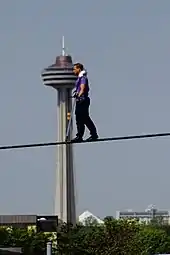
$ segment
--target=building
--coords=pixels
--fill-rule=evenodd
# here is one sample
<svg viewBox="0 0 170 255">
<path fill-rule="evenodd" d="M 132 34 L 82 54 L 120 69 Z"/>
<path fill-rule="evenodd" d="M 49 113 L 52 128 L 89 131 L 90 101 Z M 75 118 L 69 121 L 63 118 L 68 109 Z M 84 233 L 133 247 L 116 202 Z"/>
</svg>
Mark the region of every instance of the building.
<svg viewBox="0 0 170 255">
<path fill-rule="evenodd" d="M 132 211 L 134 210 L 118 211 L 116 213 L 116 219 L 136 219 L 140 221 L 138 222 L 144 222 L 148 223 L 152 220 L 156 218 L 157 219 L 161 221 L 161 222 L 165 224 L 169 224 L 170 222 L 170 212 L 167 210 L 159 210 L 153 207 L 154 206 L 149 206 L 146 210 L 142 211 Z"/>
<path fill-rule="evenodd" d="M 48 232 L 56 232 L 56 229 L 58 225 L 58 216 L 52 215 L 44 215 L 46 216 L 38 215 L 0 215 L 0 227 L 10 227 L 21 228 L 25 228 L 29 229 L 33 227 L 34 229 L 36 226 L 37 231 Z"/>
<path fill-rule="evenodd" d="M 84 225 L 92 223 L 102 224 L 105 222 L 90 212 L 88 211 L 86 211 L 80 215 L 79 218 L 79 222 L 83 224 Z"/>
</svg>

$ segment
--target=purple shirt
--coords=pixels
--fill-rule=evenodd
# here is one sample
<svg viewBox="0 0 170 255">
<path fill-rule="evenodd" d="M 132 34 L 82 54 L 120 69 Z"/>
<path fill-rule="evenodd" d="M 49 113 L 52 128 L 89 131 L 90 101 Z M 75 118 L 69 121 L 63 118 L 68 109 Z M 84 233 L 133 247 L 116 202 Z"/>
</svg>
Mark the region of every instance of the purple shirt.
<svg viewBox="0 0 170 255">
<path fill-rule="evenodd" d="M 76 88 L 76 92 L 79 93 L 80 91 L 80 85 L 83 84 L 85 85 L 85 90 L 83 95 L 81 96 L 88 96 L 89 88 L 88 78 L 85 76 L 81 76 L 83 77 L 78 77 L 77 81 L 76 79 L 76 85 L 75 83 Z"/>
</svg>

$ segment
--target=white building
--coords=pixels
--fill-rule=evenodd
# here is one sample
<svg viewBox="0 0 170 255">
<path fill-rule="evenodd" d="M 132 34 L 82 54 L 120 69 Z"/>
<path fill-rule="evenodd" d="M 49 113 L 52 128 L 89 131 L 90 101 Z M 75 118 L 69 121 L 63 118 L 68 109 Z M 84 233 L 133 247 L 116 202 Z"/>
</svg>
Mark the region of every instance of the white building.
<svg viewBox="0 0 170 255">
<path fill-rule="evenodd" d="M 84 225 L 88 224 L 89 222 L 89 224 L 95 222 L 98 224 L 102 224 L 105 222 L 103 221 L 99 218 L 94 215 L 88 211 L 86 211 L 80 215 L 79 218 L 79 222 L 83 224 Z"/>
<path fill-rule="evenodd" d="M 167 210 L 158 210 L 153 207 L 154 206 L 150 206 L 144 211 L 134 211 L 130 210 L 122 211 L 117 211 L 116 214 L 116 219 L 136 219 L 140 221 L 141 222 L 143 221 L 147 223 L 151 221 L 151 220 L 155 218 L 159 219 L 165 223 L 170 223 L 170 212 Z"/>
</svg>

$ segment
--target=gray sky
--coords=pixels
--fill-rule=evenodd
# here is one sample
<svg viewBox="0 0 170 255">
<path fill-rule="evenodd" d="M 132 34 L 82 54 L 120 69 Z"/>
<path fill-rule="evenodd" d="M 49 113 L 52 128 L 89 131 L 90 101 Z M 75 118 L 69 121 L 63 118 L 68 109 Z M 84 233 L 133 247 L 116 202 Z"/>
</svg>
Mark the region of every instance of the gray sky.
<svg viewBox="0 0 170 255">
<path fill-rule="evenodd" d="M 91 111 L 92 116 L 97 125 L 101 137 L 117 136 L 157 132 L 170 132 L 169 104 L 170 90 L 170 77 L 169 73 L 170 61 L 170 0 L 164 0 L 114 0 L 98 1 L 88 1 L 84 2 L 63 0 L 54 1 L 40 0 L 32 1 L 28 0 L 22 1 L 1 0 L 0 15 L 0 70 L 1 82 L 0 105 L 0 145 L 9 144 L 55 141 L 57 134 L 57 93 L 52 89 L 44 87 L 40 78 L 40 71 L 54 62 L 56 56 L 61 53 L 61 38 L 64 33 L 68 50 L 73 55 L 73 60 L 83 62 L 88 70 L 91 83 L 91 96 L 92 100 Z M 75 145 L 75 157 L 78 213 L 87 209 L 98 216 L 115 215 L 115 211 L 121 209 L 144 209 L 148 204 L 153 203 L 159 208 L 170 209 L 169 198 L 170 159 L 169 154 L 170 142 L 169 138 Z M 54 189 L 56 151 L 54 147 L 8 151 L 0 151 L 0 213 L 52 213 Z M 87 159 L 84 164 L 84 154 Z"/>
</svg>

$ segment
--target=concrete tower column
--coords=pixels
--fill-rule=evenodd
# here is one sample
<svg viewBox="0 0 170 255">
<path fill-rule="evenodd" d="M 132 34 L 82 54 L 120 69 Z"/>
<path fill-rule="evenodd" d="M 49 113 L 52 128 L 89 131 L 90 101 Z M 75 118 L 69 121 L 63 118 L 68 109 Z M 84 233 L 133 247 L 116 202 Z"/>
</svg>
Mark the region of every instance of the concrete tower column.
<svg viewBox="0 0 170 255">
<path fill-rule="evenodd" d="M 72 98 L 71 100 L 72 89 L 74 88 L 75 84 L 76 77 L 73 73 L 73 65 L 71 56 L 62 55 L 57 57 L 55 64 L 49 67 L 44 69 L 42 73 L 42 77 L 44 85 L 54 87 L 58 92 L 58 102 L 57 106 L 58 110 L 58 141 L 65 141 L 66 135 L 66 131 L 68 123 L 67 115 L 72 109 Z M 61 221 L 74 224 L 76 223 L 76 216 L 75 195 L 74 178 L 74 174 L 73 153 L 72 144 L 67 144 L 57 146 L 58 154 L 58 161 L 56 165 L 56 186 L 55 203 L 55 207 L 54 214 L 58 216 Z M 69 135 L 69 139 L 73 138 L 72 137 L 72 127 Z"/>
</svg>

